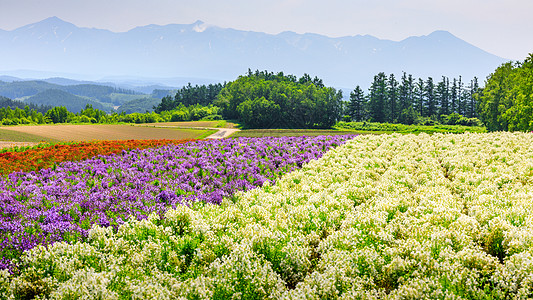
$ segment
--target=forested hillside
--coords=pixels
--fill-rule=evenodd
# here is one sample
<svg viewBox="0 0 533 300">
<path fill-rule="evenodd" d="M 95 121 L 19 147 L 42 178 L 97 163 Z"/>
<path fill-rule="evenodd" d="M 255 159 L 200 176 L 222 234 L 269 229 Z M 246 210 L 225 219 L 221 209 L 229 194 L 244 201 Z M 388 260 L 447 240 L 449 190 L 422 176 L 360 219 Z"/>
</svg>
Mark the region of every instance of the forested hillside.
<svg viewBox="0 0 533 300">
<path fill-rule="evenodd" d="M 73 112 L 78 112 L 85 108 L 87 104 L 91 105 L 96 109 L 111 111 L 110 106 L 105 107 L 100 103 L 90 99 L 77 96 L 61 90 L 51 89 L 39 93 L 25 100 L 25 101 L 29 103 L 33 103 L 38 105 L 57 106 L 64 106 L 68 111 Z"/>
<path fill-rule="evenodd" d="M 0 96 L 7 97 L 13 99 L 24 99 L 31 98 L 34 103 L 36 98 L 41 103 L 47 103 L 52 106 L 61 106 L 66 104 L 63 102 L 56 102 L 54 96 L 57 92 L 47 92 L 51 90 L 61 91 L 70 94 L 70 97 L 63 93 L 60 99 L 70 98 L 77 99 L 73 96 L 88 98 L 91 102 L 86 102 L 97 107 L 101 106 L 110 112 L 112 106 L 119 106 L 128 101 L 149 96 L 131 90 L 96 84 L 87 84 L 63 85 L 47 82 L 43 80 L 30 80 L 26 81 L 22 81 L 4 82 L 0 81 Z M 74 112 L 80 111 L 76 109 Z"/>
<path fill-rule="evenodd" d="M 53 107 L 50 106 L 36 105 L 37 104 L 29 103 L 25 103 L 21 101 L 18 101 L 14 100 L 1 96 L 0 97 L 0 108 L 8 108 L 13 109 L 17 108 L 25 110 L 34 110 L 41 113 L 44 113 Z"/>
<path fill-rule="evenodd" d="M 161 103 L 161 99 L 151 98 L 140 98 L 129 101 L 128 101 L 121 105 L 117 110 L 119 113 L 123 112 L 127 114 L 134 113 L 138 113 L 151 112 L 153 111 L 155 106 L 159 105 Z"/>
</svg>

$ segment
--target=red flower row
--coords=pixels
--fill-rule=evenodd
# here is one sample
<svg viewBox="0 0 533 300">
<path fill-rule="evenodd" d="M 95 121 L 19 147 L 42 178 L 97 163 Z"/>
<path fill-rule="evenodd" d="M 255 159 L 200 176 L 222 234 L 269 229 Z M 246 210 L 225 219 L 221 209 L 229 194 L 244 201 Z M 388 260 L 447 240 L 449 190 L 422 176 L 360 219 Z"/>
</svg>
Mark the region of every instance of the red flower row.
<svg viewBox="0 0 533 300">
<path fill-rule="evenodd" d="M 77 161 L 87 159 L 99 155 L 107 155 L 122 152 L 120 151 L 131 149 L 142 149 L 160 146 L 168 144 L 177 144 L 184 143 L 191 140 L 176 140 L 163 139 L 159 140 L 130 140 L 84 142 L 73 144 L 58 144 L 44 148 L 35 148 L 20 152 L 10 152 L 0 153 L 0 174 L 3 175 L 18 171 L 22 171 L 26 172 L 33 171 L 37 171 L 41 169 L 51 167 L 55 164 L 65 161 Z"/>
</svg>

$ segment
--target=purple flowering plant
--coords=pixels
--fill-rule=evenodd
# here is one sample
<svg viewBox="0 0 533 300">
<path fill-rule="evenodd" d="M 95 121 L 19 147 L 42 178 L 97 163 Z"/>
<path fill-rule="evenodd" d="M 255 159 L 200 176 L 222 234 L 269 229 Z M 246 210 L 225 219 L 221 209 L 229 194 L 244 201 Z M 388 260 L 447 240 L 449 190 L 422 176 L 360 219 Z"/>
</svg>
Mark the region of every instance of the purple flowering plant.
<svg viewBox="0 0 533 300">
<path fill-rule="evenodd" d="M 30 249 L 39 244 L 47 245 L 58 241 L 75 242 L 84 240 L 93 224 L 117 227 L 129 218 L 143 219 L 153 212 L 163 215 L 167 209 L 196 202 L 219 204 L 225 197 L 229 197 L 237 191 L 242 191 L 261 186 L 267 181 L 273 182 L 282 175 L 300 167 L 312 159 L 318 159 L 328 150 L 345 142 L 354 136 L 342 136 L 245 138 L 195 141 L 179 145 L 168 145 L 156 148 L 137 150 L 75 162 L 64 162 L 54 167 L 36 172 L 16 172 L 0 179 L 0 269 L 10 268 L 12 259 L 17 259 L 24 250 Z"/>
</svg>

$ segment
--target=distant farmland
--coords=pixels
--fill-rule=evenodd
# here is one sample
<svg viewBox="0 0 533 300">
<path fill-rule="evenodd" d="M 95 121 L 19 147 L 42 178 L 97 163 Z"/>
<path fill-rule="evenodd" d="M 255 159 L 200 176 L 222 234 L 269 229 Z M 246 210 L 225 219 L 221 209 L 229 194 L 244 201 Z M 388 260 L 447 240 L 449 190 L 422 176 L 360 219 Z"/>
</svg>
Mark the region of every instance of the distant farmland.
<svg viewBox="0 0 533 300">
<path fill-rule="evenodd" d="M 178 139 L 201 138 L 215 132 L 210 130 L 162 128 L 125 125 L 41 125 L 37 126 L 24 126 L 4 127 L 0 128 L 0 140 L 6 141 L 27 142 L 36 142 L 40 141 L 51 142 L 82 141 L 101 140 L 118 140 L 141 139 Z"/>
</svg>

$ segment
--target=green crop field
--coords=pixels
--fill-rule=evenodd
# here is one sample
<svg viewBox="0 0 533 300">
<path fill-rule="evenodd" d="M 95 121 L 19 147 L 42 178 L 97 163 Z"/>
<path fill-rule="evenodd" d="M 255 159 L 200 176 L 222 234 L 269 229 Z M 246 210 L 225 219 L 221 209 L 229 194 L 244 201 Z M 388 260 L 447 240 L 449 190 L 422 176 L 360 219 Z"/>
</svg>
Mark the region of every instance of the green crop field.
<svg viewBox="0 0 533 300">
<path fill-rule="evenodd" d="M 308 136 L 331 135 L 341 135 L 350 134 L 351 132 L 335 130 L 324 130 L 302 129 L 250 129 L 246 130 L 242 130 L 235 133 L 230 137 L 262 137 L 269 136 L 273 137 L 290 136 Z"/>
</svg>

